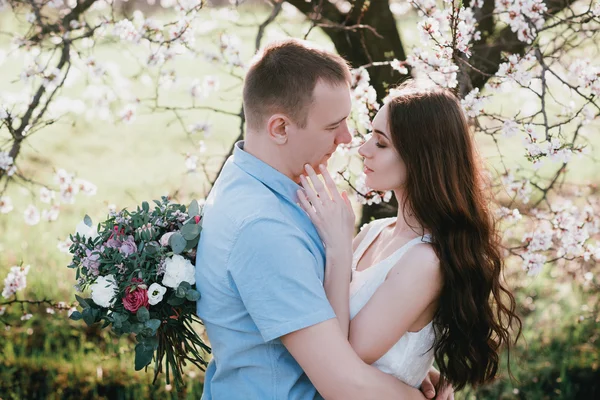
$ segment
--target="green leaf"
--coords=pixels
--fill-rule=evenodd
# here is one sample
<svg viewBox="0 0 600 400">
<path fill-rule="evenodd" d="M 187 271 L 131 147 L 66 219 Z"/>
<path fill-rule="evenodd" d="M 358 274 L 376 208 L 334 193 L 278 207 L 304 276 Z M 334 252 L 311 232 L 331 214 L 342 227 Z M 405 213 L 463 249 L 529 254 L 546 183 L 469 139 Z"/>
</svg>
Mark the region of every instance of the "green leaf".
<svg viewBox="0 0 600 400">
<path fill-rule="evenodd" d="M 191 289 L 193 290 L 189 290 L 186 294 L 186 299 L 193 302 L 199 300 L 200 298 L 201 297 L 199 292 L 195 290 Z"/>
<path fill-rule="evenodd" d="M 132 327 L 130 322 L 127 320 L 122 323 L 122 328 L 121 326 L 120 330 L 123 334 L 127 334 L 131 332 L 132 331 Z"/>
<path fill-rule="evenodd" d="M 200 234 L 193 239 L 192 240 L 188 240 L 186 246 L 185 250 L 191 250 L 197 247 L 200 238 Z"/>
<path fill-rule="evenodd" d="M 174 233 L 169 239 L 169 244 L 175 254 L 179 254 L 184 250 L 187 243 L 184 237 L 179 233 Z"/>
<path fill-rule="evenodd" d="M 154 350 L 150 347 L 149 347 L 142 343 L 140 343 L 135 346 L 135 370 L 138 371 L 149 365 L 152 360 L 154 354 Z"/>
<path fill-rule="evenodd" d="M 179 288 L 183 288 L 187 291 L 186 292 L 191 289 L 191 287 L 190 283 L 186 281 L 182 281 L 179 285 Z"/>
<path fill-rule="evenodd" d="M 187 240 L 192 240 L 199 236 L 201 229 L 199 225 L 194 223 L 189 224 L 185 225 L 181 228 L 181 235 Z"/>
<path fill-rule="evenodd" d="M 71 314 L 70 319 L 75 321 L 82 320 L 83 316 L 79 311 L 75 311 Z"/>
<path fill-rule="evenodd" d="M 146 247 L 146 253 L 149 255 L 153 255 L 157 253 L 158 252 L 158 248 L 156 244 L 152 242 L 150 242 Z"/>
<path fill-rule="evenodd" d="M 92 226 L 92 220 L 89 216 L 89 215 L 86 214 L 83 221 L 84 221 L 84 224 L 91 228 Z"/>
<path fill-rule="evenodd" d="M 175 296 L 179 298 L 185 298 L 187 290 L 181 286 L 177 288 L 175 292 Z"/>
<path fill-rule="evenodd" d="M 193 200 L 190 204 L 188 208 L 188 214 L 191 218 L 192 217 L 199 215 L 200 211 L 198 203 L 196 200 Z"/>
<path fill-rule="evenodd" d="M 161 321 L 157 319 L 151 319 L 147 321 L 146 320 L 145 325 L 146 327 L 151 329 L 153 332 L 153 334 L 156 333 L 157 329 L 160 327 L 161 323 Z"/>
<path fill-rule="evenodd" d="M 141 323 L 133 323 L 131 324 L 130 325 L 130 329 L 131 333 L 137 334 L 141 332 L 144 327 L 145 326 Z"/>
<path fill-rule="evenodd" d="M 87 301 L 91 299 L 85 299 L 77 295 L 75 295 L 76 299 L 79 303 L 82 308 L 88 308 L 90 307 L 90 303 Z"/>
<path fill-rule="evenodd" d="M 142 204 L 142 208 L 146 213 L 149 212 L 149 206 L 148 202 L 144 201 Z"/>
<path fill-rule="evenodd" d="M 95 311 L 91 308 L 85 308 L 82 313 L 82 317 L 84 321 L 88 326 L 92 326 L 93 325 L 95 321 L 95 317 L 93 311 Z"/>
<path fill-rule="evenodd" d="M 138 320 L 141 322 L 145 322 L 149 320 L 150 319 L 150 315 L 148 309 L 145 307 L 140 307 L 137 311 L 136 315 Z"/>
<path fill-rule="evenodd" d="M 185 300 L 184 298 L 177 297 L 175 296 L 171 296 L 167 301 L 168 304 L 174 306 L 179 306 L 183 304 L 184 304 Z"/>
</svg>

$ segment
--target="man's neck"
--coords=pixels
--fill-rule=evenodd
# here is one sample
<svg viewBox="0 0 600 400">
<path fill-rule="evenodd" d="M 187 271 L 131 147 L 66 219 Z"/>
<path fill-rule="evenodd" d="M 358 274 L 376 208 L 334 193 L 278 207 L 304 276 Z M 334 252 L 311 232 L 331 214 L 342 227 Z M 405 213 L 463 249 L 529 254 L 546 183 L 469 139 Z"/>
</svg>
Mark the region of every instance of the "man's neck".
<svg viewBox="0 0 600 400">
<path fill-rule="evenodd" d="M 254 138 L 251 140 L 245 139 L 243 146 L 243 151 L 253 156 L 277 170 L 295 182 L 299 184 L 299 176 L 293 176 L 294 174 L 287 168 L 285 163 L 279 155 L 279 149 L 273 148 L 273 145 L 269 143 L 265 143 L 258 139 Z"/>
</svg>

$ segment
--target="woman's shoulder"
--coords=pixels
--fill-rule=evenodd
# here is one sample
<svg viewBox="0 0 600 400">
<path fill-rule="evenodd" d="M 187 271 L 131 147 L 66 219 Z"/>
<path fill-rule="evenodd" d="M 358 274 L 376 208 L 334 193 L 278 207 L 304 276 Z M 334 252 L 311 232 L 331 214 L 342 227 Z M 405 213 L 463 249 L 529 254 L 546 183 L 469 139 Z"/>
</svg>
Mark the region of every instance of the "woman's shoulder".
<svg viewBox="0 0 600 400">
<path fill-rule="evenodd" d="M 436 252 L 430 241 L 428 241 L 426 236 L 422 238 L 422 242 L 418 242 L 407 249 L 399 260 L 394 265 L 393 270 L 400 271 L 412 275 L 416 274 L 424 278 L 430 279 L 441 284 L 442 280 L 442 273 L 440 261 Z"/>
</svg>

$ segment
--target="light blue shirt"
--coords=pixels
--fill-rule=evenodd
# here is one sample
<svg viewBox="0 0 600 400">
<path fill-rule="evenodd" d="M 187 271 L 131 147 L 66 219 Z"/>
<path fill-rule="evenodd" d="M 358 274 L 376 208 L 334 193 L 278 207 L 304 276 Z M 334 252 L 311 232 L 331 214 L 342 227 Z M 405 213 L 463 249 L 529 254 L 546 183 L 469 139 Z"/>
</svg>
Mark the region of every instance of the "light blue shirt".
<svg viewBox="0 0 600 400">
<path fill-rule="evenodd" d="M 303 210 L 296 204 L 298 185 L 286 176 L 243 150 L 243 141 L 236 143 L 233 155 L 229 158 L 206 201 L 203 211 L 202 230 L 196 261 L 196 284 L 201 296 L 197 304 L 197 314 L 204 322 L 213 352 L 213 358 L 206 371 L 202 400 L 312 400 L 321 398 L 299 365 L 278 339 L 282 336 L 336 317 L 323 289 L 325 256 L 323 245 L 314 226 Z"/>
</svg>

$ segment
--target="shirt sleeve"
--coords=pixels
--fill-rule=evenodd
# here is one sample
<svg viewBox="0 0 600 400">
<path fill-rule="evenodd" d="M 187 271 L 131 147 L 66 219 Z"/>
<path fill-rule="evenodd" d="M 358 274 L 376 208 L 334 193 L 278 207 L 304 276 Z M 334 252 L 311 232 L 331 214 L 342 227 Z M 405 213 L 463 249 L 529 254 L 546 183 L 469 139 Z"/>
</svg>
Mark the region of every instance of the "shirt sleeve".
<svg viewBox="0 0 600 400">
<path fill-rule="evenodd" d="M 311 252 L 308 240 L 298 228 L 287 223 L 273 219 L 259 219 L 242 227 L 232 249 L 228 263 L 229 273 L 245 306 L 265 341 L 269 341 L 287 334 L 320 323 L 336 316 L 326 296 L 322 281 L 319 277 L 319 264 L 315 255 Z"/>
</svg>

